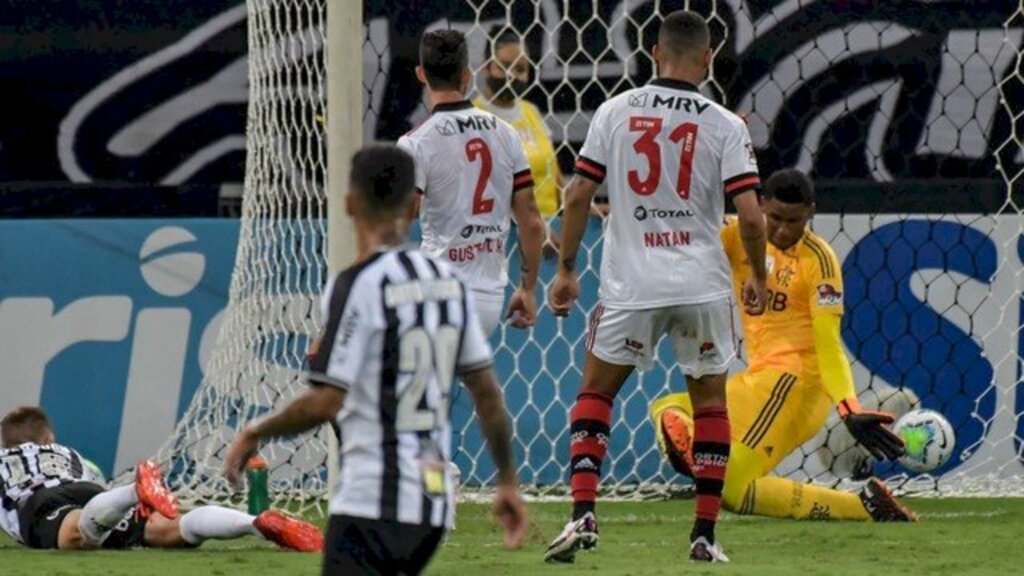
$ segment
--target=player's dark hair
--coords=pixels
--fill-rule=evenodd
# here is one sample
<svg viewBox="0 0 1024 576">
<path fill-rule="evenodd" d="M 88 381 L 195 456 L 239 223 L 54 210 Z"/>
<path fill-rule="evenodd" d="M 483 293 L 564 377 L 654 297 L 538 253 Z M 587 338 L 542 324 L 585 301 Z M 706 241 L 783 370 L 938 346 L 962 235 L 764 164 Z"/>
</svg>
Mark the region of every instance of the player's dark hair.
<svg viewBox="0 0 1024 576">
<path fill-rule="evenodd" d="M 43 443 L 46 439 L 47 435 L 52 434 L 52 427 L 46 414 L 41 408 L 33 406 L 24 406 L 15 409 L 6 415 L 0 422 L 0 441 L 5 449 L 28 442 Z"/>
<path fill-rule="evenodd" d="M 804 173 L 796 169 L 782 169 L 772 174 L 763 186 L 762 193 L 765 198 L 773 198 L 783 203 L 811 205 L 815 204 L 815 192 L 812 180 Z"/>
<path fill-rule="evenodd" d="M 359 195 L 370 212 L 369 216 L 383 218 L 394 217 L 397 211 L 404 207 L 414 192 L 415 182 L 415 167 L 413 158 L 406 152 L 393 145 L 376 144 L 367 146 L 356 152 L 352 159 L 350 180 L 354 193 Z"/>
<path fill-rule="evenodd" d="M 671 13 L 662 21 L 658 36 L 658 44 L 661 50 L 666 50 L 676 56 L 692 55 L 697 56 L 702 55 L 710 45 L 710 31 L 704 19 L 694 11 L 678 10 Z"/>
<path fill-rule="evenodd" d="M 468 65 L 468 52 L 465 36 L 460 32 L 453 30 L 438 30 L 423 34 L 420 43 L 420 62 L 430 87 L 435 90 L 457 90 L 461 88 L 462 76 Z"/>
<path fill-rule="evenodd" d="M 523 41 L 518 32 L 504 24 L 494 24 L 488 31 L 488 40 L 485 44 L 484 51 L 484 58 L 485 62 L 490 60 L 494 54 L 502 47 L 509 44 L 521 44 Z"/>
</svg>

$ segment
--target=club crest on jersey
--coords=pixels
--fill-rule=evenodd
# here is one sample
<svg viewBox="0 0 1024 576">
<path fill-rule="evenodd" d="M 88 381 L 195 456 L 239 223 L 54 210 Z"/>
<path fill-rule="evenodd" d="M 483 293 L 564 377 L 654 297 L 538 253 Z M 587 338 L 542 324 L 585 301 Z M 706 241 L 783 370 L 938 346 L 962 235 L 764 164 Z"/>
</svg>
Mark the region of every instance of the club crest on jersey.
<svg viewBox="0 0 1024 576">
<path fill-rule="evenodd" d="M 817 285 L 818 301 L 819 306 L 836 306 L 841 305 L 843 301 L 843 297 L 842 293 L 838 291 L 830 284 L 825 283 Z"/>
<path fill-rule="evenodd" d="M 788 288 L 796 274 L 795 270 L 790 267 L 782 267 L 775 275 L 776 280 L 779 285 L 784 288 Z"/>
</svg>

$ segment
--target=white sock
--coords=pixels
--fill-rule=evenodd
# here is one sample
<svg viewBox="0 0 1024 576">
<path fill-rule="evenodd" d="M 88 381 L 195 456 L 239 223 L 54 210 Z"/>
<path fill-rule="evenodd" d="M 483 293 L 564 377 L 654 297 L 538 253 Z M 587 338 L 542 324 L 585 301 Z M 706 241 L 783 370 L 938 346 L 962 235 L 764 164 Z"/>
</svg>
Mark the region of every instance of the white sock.
<svg viewBox="0 0 1024 576">
<path fill-rule="evenodd" d="M 231 509 L 217 506 L 204 506 L 191 511 L 183 515 L 180 520 L 179 529 L 183 540 L 193 545 L 198 545 L 209 539 L 232 539 L 247 535 L 262 536 L 253 524 L 255 517 L 245 513 Z"/>
<path fill-rule="evenodd" d="M 108 490 L 92 498 L 83 509 L 79 521 L 79 531 L 88 540 L 94 543 L 102 543 L 107 536 L 138 502 L 134 483 L 128 485 Z"/>
</svg>

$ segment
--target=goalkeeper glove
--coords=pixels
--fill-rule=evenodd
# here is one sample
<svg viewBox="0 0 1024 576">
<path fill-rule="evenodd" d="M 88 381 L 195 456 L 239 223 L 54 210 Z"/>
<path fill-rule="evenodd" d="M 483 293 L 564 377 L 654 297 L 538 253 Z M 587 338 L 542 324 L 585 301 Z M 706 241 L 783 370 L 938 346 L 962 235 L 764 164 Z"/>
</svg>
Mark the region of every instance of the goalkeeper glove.
<svg viewBox="0 0 1024 576">
<path fill-rule="evenodd" d="M 876 458 L 880 460 L 893 460 L 905 454 L 905 447 L 902 440 L 885 426 L 895 421 L 893 415 L 884 412 L 864 411 L 856 397 L 852 396 L 838 403 L 838 411 L 840 416 L 853 438 Z"/>
</svg>

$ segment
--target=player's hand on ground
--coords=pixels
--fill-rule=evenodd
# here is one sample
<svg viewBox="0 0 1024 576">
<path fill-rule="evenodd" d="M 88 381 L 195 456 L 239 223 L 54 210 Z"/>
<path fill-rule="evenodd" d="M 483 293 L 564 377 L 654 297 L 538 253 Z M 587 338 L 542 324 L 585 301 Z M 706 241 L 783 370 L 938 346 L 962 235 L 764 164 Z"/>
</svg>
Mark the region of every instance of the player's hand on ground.
<svg viewBox="0 0 1024 576">
<path fill-rule="evenodd" d="M 247 463 L 258 452 L 259 442 L 257 438 L 251 434 L 247 426 L 235 438 L 228 450 L 224 465 L 224 474 L 231 485 L 236 489 L 241 489 L 243 485 L 242 480 Z"/>
<path fill-rule="evenodd" d="M 751 277 L 746 280 L 743 287 L 743 305 L 747 314 L 754 316 L 763 314 L 767 306 L 767 289 L 764 281 Z"/>
<path fill-rule="evenodd" d="M 515 291 L 511 297 L 507 313 L 505 318 L 511 320 L 511 325 L 516 328 L 526 328 L 534 326 L 536 322 L 537 312 L 537 305 L 534 293 L 519 286 Z"/>
<path fill-rule="evenodd" d="M 579 284 L 578 279 L 574 272 L 569 272 L 559 271 L 551 286 L 549 293 L 549 306 L 555 316 L 563 317 L 567 317 L 579 294 Z"/>
<path fill-rule="evenodd" d="M 528 525 L 528 521 L 525 506 L 515 485 L 500 485 L 497 489 L 494 499 L 492 509 L 496 519 L 504 531 L 504 544 L 507 549 L 514 550 L 520 548 L 523 539 Z"/>
<path fill-rule="evenodd" d="M 840 405 L 840 414 L 843 421 L 853 438 L 877 459 L 882 460 L 894 460 L 905 454 L 905 445 L 901 438 L 891 431 L 887 426 L 893 424 L 894 416 L 886 412 L 868 411 L 863 411 L 855 400 L 844 400 Z"/>
</svg>

